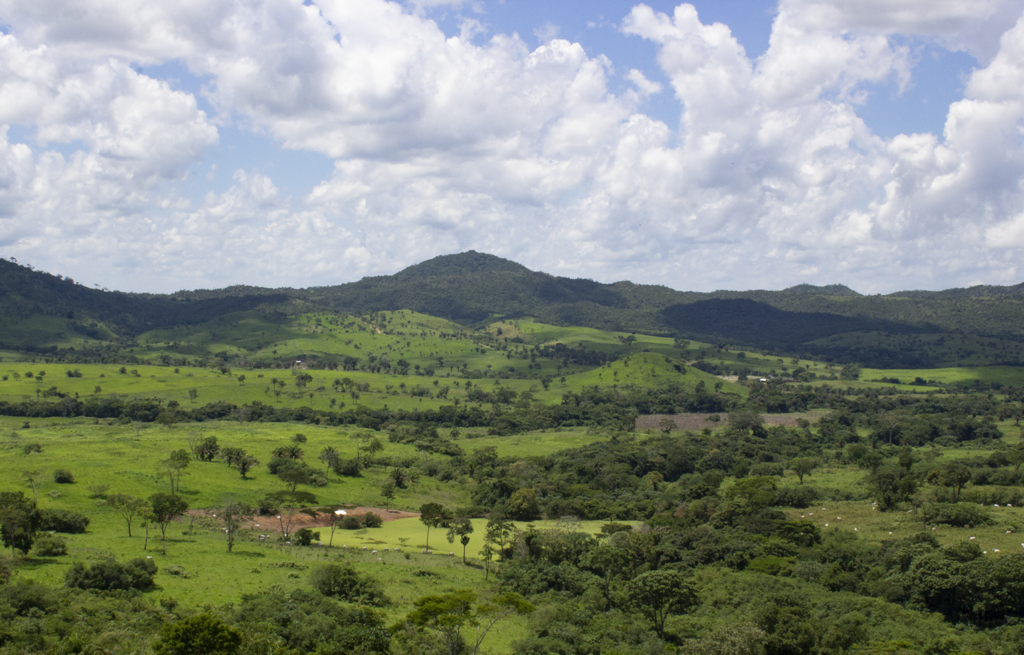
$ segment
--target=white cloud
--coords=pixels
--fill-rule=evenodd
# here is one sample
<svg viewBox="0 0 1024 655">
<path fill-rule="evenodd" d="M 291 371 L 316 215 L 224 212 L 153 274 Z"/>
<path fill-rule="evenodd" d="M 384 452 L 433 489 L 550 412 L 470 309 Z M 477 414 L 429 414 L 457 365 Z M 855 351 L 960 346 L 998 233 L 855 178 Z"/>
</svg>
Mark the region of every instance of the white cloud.
<svg viewBox="0 0 1024 655">
<path fill-rule="evenodd" d="M 555 273 L 663 283 L 679 288 L 782 286 L 802 281 L 843 281 L 865 291 L 960 284 L 963 279 L 1011 282 L 1011 244 L 1020 244 L 1023 212 L 1024 29 L 1019 2 L 955 0 L 879 2 L 782 0 L 767 53 L 752 61 L 726 25 L 702 23 L 694 7 L 680 4 L 670 16 L 639 4 L 623 19 L 623 31 L 656 44 L 657 61 L 682 109 L 680 124 L 670 126 L 638 112 L 642 99 L 663 89 L 634 68 L 624 76 L 636 88 L 617 95 L 608 90 L 615 63 L 551 34 L 539 48 L 501 33 L 477 46 L 480 23 L 468 23 L 459 37 L 447 37 L 428 17 L 430 8 L 474 8 L 470 3 L 323 0 L 313 6 L 289 0 L 248 0 L 231 3 L 89 2 L 0 0 L 12 33 L 0 36 L 0 124 L 29 125 L 36 145 L 0 142 L 0 243 L 14 255 L 50 261 L 46 268 L 134 288 L 163 289 L 244 281 L 271 285 L 329 283 L 387 271 L 443 252 L 482 249 Z M 913 62 L 899 35 L 933 39 L 983 58 L 948 117 L 944 133 L 876 137 L 855 112 L 872 84 L 913 81 Z M 336 159 L 334 173 L 301 199 L 282 199 L 272 180 L 257 171 L 237 174 L 232 188 L 189 204 L 181 183 L 218 137 L 214 125 L 225 122 L 270 135 L 289 148 L 315 151 Z M 195 98 L 130 67 L 179 60 L 205 82 L 205 97 L 218 114 L 208 118 Z M 978 35 L 1001 34 L 995 47 Z"/>
</svg>

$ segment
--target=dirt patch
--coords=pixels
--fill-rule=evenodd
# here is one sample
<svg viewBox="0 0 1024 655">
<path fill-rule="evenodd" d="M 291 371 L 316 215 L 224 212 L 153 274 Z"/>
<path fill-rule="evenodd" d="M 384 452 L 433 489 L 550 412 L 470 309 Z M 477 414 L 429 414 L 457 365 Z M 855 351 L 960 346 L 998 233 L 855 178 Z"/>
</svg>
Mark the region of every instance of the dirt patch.
<svg viewBox="0 0 1024 655">
<path fill-rule="evenodd" d="M 667 418 L 674 421 L 676 430 L 700 430 L 706 427 L 711 428 L 725 425 L 728 416 L 720 414 L 721 420 L 717 422 L 707 420 L 713 414 L 699 413 L 687 413 L 672 415 L 650 415 L 637 417 L 636 424 L 636 429 L 661 429 L 661 420 Z M 780 425 L 795 427 L 801 416 L 793 414 L 761 414 L 765 424 L 772 425 Z"/>
<path fill-rule="evenodd" d="M 347 516 L 359 519 L 367 513 L 372 512 L 378 515 L 385 522 L 408 518 L 418 518 L 421 514 L 413 512 L 366 507 L 357 507 L 346 510 Z M 290 531 L 293 532 L 303 528 L 329 527 L 331 515 L 327 513 L 320 513 L 316 518 L 300 513 L 293 517 Z M 247 523 L 243 528 L 248 529 L 267 531 L 280 529 L 280 524 L 276 516 L 259 516 Z M 207 517 L 216 514 L 216 510 L 190 510 L 187 514 L 202 517 Z"/>
</svg>

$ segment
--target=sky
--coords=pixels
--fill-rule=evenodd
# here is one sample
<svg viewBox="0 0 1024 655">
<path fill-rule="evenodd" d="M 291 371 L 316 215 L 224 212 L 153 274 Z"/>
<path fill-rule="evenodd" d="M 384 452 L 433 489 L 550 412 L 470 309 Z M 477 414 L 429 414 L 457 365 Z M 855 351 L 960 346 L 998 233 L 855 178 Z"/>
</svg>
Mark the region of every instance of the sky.
<svg viewBox="0 0 1024 655">
<path fill-rule="evenodd" d="M 802 283 L 848 285 L 863 294 L 1024 282 L 1024 0 L 705 0 L 688 3 L 605 0 L 175 0 L 0 0 L 0 256 L 92 286 L 128 291 L 163 292 L 238 284 L 303 287 L 337 284 L 389 273 L 438 255 L 476 249 L 555 275 L 665 285 L 679 290 L 778 289 Z"/>
</svg>

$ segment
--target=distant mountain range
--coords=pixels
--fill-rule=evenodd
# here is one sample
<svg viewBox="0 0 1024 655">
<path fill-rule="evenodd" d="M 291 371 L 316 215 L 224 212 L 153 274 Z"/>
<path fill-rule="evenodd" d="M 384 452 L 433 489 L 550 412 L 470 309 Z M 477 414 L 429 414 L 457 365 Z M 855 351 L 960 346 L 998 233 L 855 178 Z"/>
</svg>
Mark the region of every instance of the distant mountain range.
<svg viewBox="0 0 1024 655">
<path fill-rule="evenodd" d="M 666 287 L 619 282 L 612 284 L 553 276 L 495 256 L 473 251 L 436 257 L 387 276 L 368 277 L 354 283 L 302 289 L 235 286 L 217 290 L 183 291 L 171 294 L 137 294 L 90 289 L 60 276 L 37 271 L 0 259 L 0 329 L 39 316 L 67 317 L 87 332 L 90 324 L 99 323 L 116 335 L 130 337 L 152 329 L 201 323 L 227 313 L 252 310 L 292 313 L 319 308 L 354 314 L 405 308 L 475 326 L 501 319 L 532 317 L 541 322 L 689 338 L 772 351 L 837 356 L 872 364 L 925 365 L 938 361 L 926 352 L 938 338 L 947 350 L 940 359 L 947 363 L 962 353 L 988 362 L 1017 363 L 1021 358 L 1016 344 L 1024 343 L 1024 284 L 1005 287 L 983 286 L 934 292 L 910 291 L 868 297 L 840 284 L 817 286 L 802 284 L 780 291 L 718 291 L 707 293 L 677 291 Z"/>
</svg>

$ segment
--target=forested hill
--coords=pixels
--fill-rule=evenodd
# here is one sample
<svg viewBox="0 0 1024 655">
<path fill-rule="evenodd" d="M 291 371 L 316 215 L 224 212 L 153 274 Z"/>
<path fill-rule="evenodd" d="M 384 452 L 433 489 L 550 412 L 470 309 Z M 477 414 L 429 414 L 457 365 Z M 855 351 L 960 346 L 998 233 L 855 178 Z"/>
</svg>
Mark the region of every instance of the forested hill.
<svg viewBox="0 0 1024 655">
<path fill-rule="evenodd" d="M 112 292 L 86 288 L 68 279 L 0 260 L 0 308 L 8 320 L 25 320 L 33 316 L 74 317 L 77 332 L 88 322 L 98 322 L 120 336 L 130 336 L 150 329 L 202 322 L 230 312 L 252 310 L 294 312 L 317 307 L 354 314 L 405 308 L 471 325 L 482 325 L 501 318 L 533 317 L 540 322 L 690 338 L 777 351 L 810 353 L 880 365 L 927 365 L 935 358 L 928 347 L 907 348 L 910 341 L 926 335 L 954 337 L 945 356 L 970 350 L 993 362 L 1018 363 L 1016 344 L 1024 343 L 1024 285 L 866 296 L 840 284 L 821 286 L 802 284 L 783 290 L 688 292 L 627 282 L 607 283 L 553 276 L 492 255 L 471 251 L 437 257 L 390 275 L 365 278 L 354 283 L 301 289 L 238 286 L 217 290 L 183 291 L 167 295 Z"/>
</svg>

